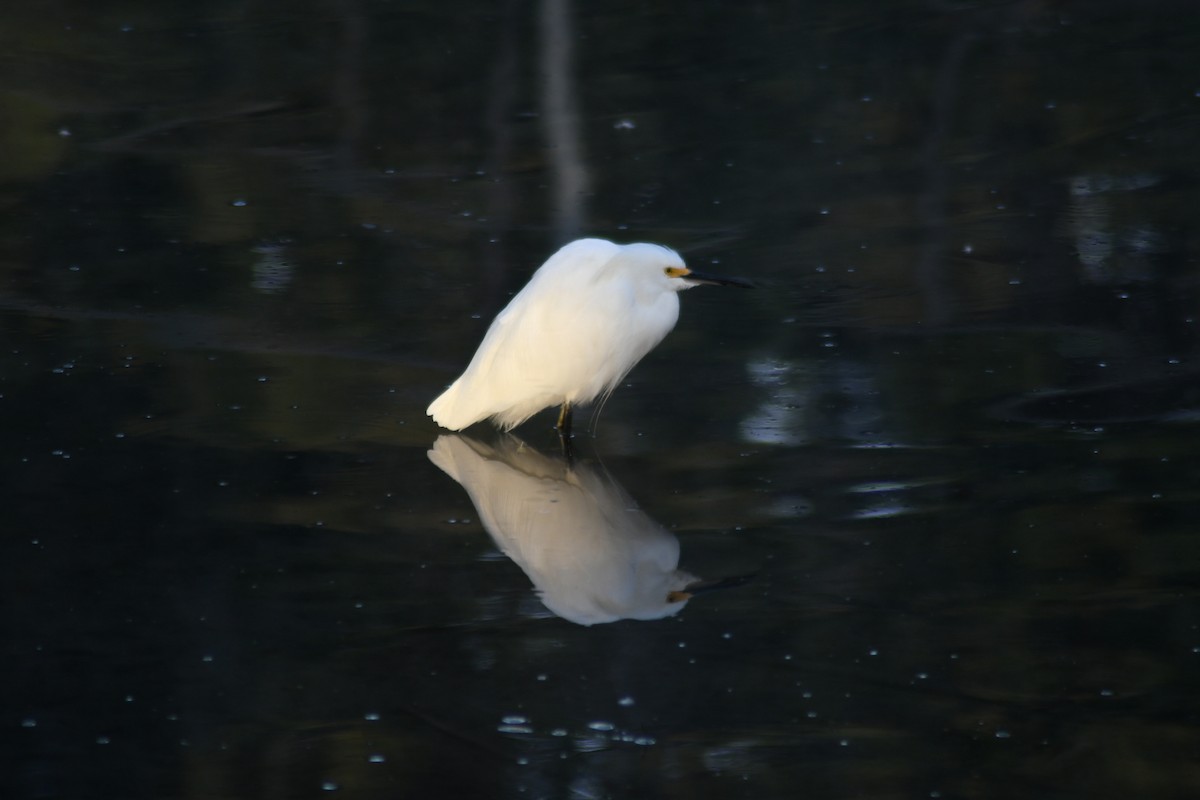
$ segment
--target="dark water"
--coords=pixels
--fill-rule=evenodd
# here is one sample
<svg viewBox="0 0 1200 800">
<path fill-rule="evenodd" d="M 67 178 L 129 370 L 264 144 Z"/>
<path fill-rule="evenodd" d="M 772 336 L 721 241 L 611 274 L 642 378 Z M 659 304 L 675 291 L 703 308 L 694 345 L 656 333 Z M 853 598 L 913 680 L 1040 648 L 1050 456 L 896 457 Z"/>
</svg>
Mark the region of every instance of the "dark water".
<svg viewBox="0 0 1200 800">
<path fill-rule="evenodd" d="M 0 427 L 4 520 L 3 796 L 20 798 L 403 797 L 1191 798 L 1200 794 L 1200 233 L 1200 12 L 1192 1 L 750 4 L 324 2 L 107 4 L 67 1 L 6 7 L 0 20 Z M 423 410 L 468 359 L 489 319 L 557 244 L 583 234 L 671 244 L 694 266 L 755 279 L 759 291 L 689 291 L 678 327 L 610 399 L 572 469 L 558 459 L 547 413 L 506 439 L 484 426 L 445 439 Z M 664 606 L 662 590 L 694 576 L 720 587 Z"/>
</svg>

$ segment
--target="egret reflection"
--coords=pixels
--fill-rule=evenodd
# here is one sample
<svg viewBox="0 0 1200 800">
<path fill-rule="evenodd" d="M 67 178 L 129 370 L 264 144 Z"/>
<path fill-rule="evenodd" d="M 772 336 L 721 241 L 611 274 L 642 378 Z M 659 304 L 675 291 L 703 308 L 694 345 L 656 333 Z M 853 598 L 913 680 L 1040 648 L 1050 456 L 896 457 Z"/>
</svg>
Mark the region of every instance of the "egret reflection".
<svg viewBox="0 0 1200 800">
<path fill-rule="evenodd" d="M 680 548 L 678 539 L 644 514 L 628 494 L 602 468 L 542 454 L 510 434 L 489 445 L 462 435 L 441 435 L 428 453 L 431 461 L 466 489 L 484 526 L 500 550 L 520 566 L 532 582 L 543 604 L 555 614 L 574 623 L 589 625 L 627 619 L 652 620 L 676 614 L 696 592 L 742 580 L 704 583 L 678 567 Z"/>
</svg>

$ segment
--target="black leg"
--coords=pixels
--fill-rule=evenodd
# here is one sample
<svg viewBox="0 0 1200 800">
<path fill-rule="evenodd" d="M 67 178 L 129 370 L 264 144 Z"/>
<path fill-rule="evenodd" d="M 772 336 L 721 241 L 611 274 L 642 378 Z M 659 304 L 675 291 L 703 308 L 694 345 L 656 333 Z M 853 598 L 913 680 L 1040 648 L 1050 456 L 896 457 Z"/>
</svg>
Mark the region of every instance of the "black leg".
<svg viewBox="0 0 1200 800">
<path fill-rule="evenodd" d="M 571 432 L 572 420 L 572 410 L 569 402 L 564 402 L 561 408 L 557 425 L 560 446 L 562 454 L 568 465 L 572 465 L 574 461 L 573 445 Z"/>
<path fill-rule="evenodd" d="M 570 438 L 571 434 L 572 418 L 572 410 L 570 402 L 564 402 L 560 410 L 557 425 L 557 429 L 561 437 Z"/>
<path fill-rule="evenodd" d="M 562 456 L 569 467 L 574 467 L 574 450 L 572 437 L 563 434 L 559 431 L 559 443 Z"/>
</svg>

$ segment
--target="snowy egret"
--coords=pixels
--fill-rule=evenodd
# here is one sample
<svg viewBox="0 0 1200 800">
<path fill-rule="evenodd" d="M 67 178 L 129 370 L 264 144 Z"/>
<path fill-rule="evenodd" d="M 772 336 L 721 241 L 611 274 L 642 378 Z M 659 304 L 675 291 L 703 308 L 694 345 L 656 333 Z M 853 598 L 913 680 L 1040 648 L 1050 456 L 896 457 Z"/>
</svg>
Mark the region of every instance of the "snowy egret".
<svg viewBox="0 0 1200 800">
<path fill-rule="evenodd" d="M 687 268 L 678 253 L 666 247 L 644 243 L 621 245 L 602 239 L 581 239 L 563 246 L 536 271 L 528 283 L 496 317 L 466 370 L 426 410 L 440 426 L 457 431 L 490 417 L 502 430 L 510 430 L 544 408 L 561 406 L 557 428 L 564 437 L 569 430 L 571 407 L 610 394 L 623 377 L 675 326 L 679 312 L 677 292 L 703 283 L 750 287 L 748 282 L 698 273 Z"/>
</svg>

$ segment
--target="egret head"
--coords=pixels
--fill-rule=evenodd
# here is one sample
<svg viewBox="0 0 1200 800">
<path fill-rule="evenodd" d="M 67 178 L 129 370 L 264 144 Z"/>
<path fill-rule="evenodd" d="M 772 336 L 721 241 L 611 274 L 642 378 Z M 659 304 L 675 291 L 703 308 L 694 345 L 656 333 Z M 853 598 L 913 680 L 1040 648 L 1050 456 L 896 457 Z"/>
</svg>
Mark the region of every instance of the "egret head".
<svg viewBox="0 0 1200 800">
<path fill-rule="evenodd" d="M 664 246 L 646 243 L 636 243 L 623 246 L 620 257 L 628 264 L 629 268 L 646 275 L 654 275 L 661 285 L 672 291 L 678 291 L 702 284 L 726 285 L 748 288 L 753 287 L 748 281 L 732 278 L 728 278 L 697 272 L 688 268 L 679 254 L 675 251 Z"/>
</svg>

